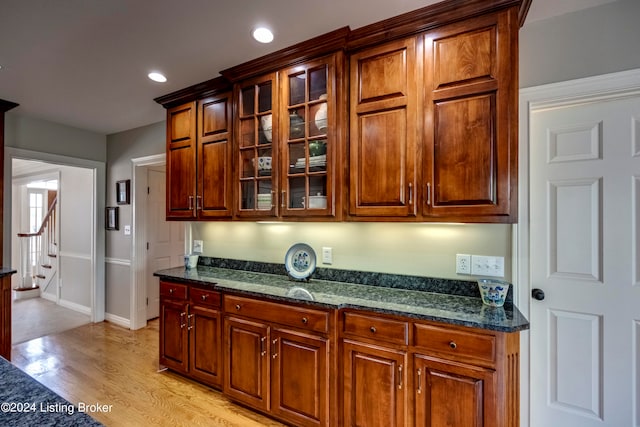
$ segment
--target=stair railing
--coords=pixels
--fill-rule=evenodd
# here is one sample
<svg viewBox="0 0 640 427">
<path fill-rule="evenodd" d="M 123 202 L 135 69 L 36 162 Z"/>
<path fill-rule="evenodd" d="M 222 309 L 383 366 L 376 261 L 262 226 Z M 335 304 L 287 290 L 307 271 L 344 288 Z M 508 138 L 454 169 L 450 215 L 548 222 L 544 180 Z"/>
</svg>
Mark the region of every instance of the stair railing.
<svg viewBox="0 0 640 427">
<path fill-rule="evenodd" d="M 57 211 L 57 196 L 52 202 L 38 230 L 32 233 L 17 233 L 20 243 L 21 289 L 38 288 L 38 279 L 42 279 L 47 278 L 43 269 L 51 269 L 50 258 L 57 257 L 56 217 Z"/>
</svg>

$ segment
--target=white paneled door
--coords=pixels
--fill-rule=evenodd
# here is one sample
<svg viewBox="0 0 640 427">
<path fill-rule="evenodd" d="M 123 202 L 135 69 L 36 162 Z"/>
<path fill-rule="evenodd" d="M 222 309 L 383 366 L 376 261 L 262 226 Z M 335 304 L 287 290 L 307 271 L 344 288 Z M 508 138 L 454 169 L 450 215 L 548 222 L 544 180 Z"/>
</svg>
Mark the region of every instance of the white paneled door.
<svg viewBox="0 0 640 427">
<path fill-rule="evenodd" d="M 603 427 L 640 426 L 640 382 L 639 378 L 640 314 L 640 94 L 636 93 L 614 94 L 552 104 L 535 109 L 530 116 L 530 288 L 544 291 L 544 299 L 532 299 L 530 307 L 530 427 Z"/>
<path fill-rule="evenodd" d="M 148 192 L 146 212 L 146 235 L 148 243 L 146 284 L 147 288 L 147 319 L 159 317 L 159 278 L 152 276 L 155 271 L 184 265 L 184 222 L 166 221 L 166 213 L 165 202 L 166 198 L 165 181 L 166 176 L 164 168 L 154 167 L 149 167 L 147 172 Z"/>
</svg>

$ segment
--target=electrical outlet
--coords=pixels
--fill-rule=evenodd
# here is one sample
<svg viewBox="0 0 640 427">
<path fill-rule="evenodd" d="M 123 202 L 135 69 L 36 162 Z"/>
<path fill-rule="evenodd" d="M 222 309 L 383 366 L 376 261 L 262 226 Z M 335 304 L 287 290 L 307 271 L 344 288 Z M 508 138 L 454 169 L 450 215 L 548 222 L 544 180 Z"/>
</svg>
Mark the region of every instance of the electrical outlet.
<svg viewBox="0 0 640 427">
<path fill-rule="evenodd" d="M 504 277 L 504 257 L 486 256 L 473 255 L 471 258 L 471 274 L 476 275 L 485 276 Z"/>
<path fill-rule="evenodd" d="M 323 264 L 332 264 L 332 248 L 330 247 L 322 247 L 322 260 Z"/>
<path fill-rule="evenodd" d="M 193 243 L 193 252 L 196 253 L 202 253 L 203 251 L 203 241 L 201 240 L 194 240 Z"/>
<path fill-rule="evenodd" d="M 456 254 L 456 273 L 461 274 L 471 274 L 471 255 L 465 254 Z"/>
</svg>

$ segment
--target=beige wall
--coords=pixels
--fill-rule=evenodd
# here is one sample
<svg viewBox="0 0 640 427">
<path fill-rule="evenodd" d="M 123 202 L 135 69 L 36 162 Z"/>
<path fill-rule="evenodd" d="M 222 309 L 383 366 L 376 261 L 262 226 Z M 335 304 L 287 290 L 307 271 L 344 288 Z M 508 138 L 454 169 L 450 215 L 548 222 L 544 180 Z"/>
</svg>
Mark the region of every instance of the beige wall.
<svg viewBox="0 0 640 427">
<path fill-rule="evenodd" d="M 316 252 L 319 267 L 415 275 L 444 278 L 470 279 L 470 276 L 455 274 L 455 253 L 499 256 L 505 257 L 505 276 L 508 281 L 511 276 L 511 226 L 498 224 L 444 224 L 364 223 L 251 223 L 226 222 L 222 223 L 200 222 L 192 224 L 193 238 L 204 240 L 204 255 L 218 257 L 277 263 L 283 264 L 286 252 L 292 244 L 301 242 L 309 244 Z M 333 247 L 333 265 L 324 265 L 320 262 L 323 246 Z"/>
</svg>

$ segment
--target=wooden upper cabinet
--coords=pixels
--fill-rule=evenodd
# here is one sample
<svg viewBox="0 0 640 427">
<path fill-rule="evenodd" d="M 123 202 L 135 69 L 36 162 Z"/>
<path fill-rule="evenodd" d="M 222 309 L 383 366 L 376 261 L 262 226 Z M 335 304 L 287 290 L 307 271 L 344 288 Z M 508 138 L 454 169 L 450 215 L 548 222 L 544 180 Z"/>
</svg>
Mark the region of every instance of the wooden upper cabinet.
<svg viewBox="0 0 640 427">
<path fill-rule="evenodd" d="M 517 218 L 517 105 L 516 101 L 517 41 L 517 10 L 513 8 L 507 10 L 439 28 L 424 35 L 425 104 L 424 125 L 425 154 L 424 159 L 424 194 L 423 212 L 424 216 L 490 222 L 515 222 Z"/>
<path fill-rule="evenodd" d="M 167 110 L 167 138 L 166 191 L 167 195 L 166 208 L 167 219 L 186 219 L 195 217 L 196 169 L 196 102 L 190 102 Z"/>
<path fill-rule="evenodd" d="M 272 73 L 251 79 L 236 85 L 235 92 L 235 102 L 237 107 L 236 127 L 235 166 L 234 185 L 236 186 L 235 215 L 239 217 L 272 217 L 278 215 L 278 200 L 279 192 L 277 177 L 278 154 L 277 145 L 280 130 L 277 124 L 277 113 L 277 88 L 276 73 Z"/>
<path fill-rule="evenodd" d="M 350 157 L 349 214 L 358 216 L 406 217 L 415 215 L 416 178 L 418 121 L 417 116 L 417 95 L 416 41 L 414 37 L 363 50 L 350 55 Z"/>
<path fill-rule="evenodd" d="M 198 101 L 198 122 L 197 167 L 198 174 L 196 205 L 199 217 L 204 218 L 229 217 L 232 215 L 232 197 L 233 193 L 231 180 L 232 158 L 232 93 L 228 92 Z"/>
</svg>

